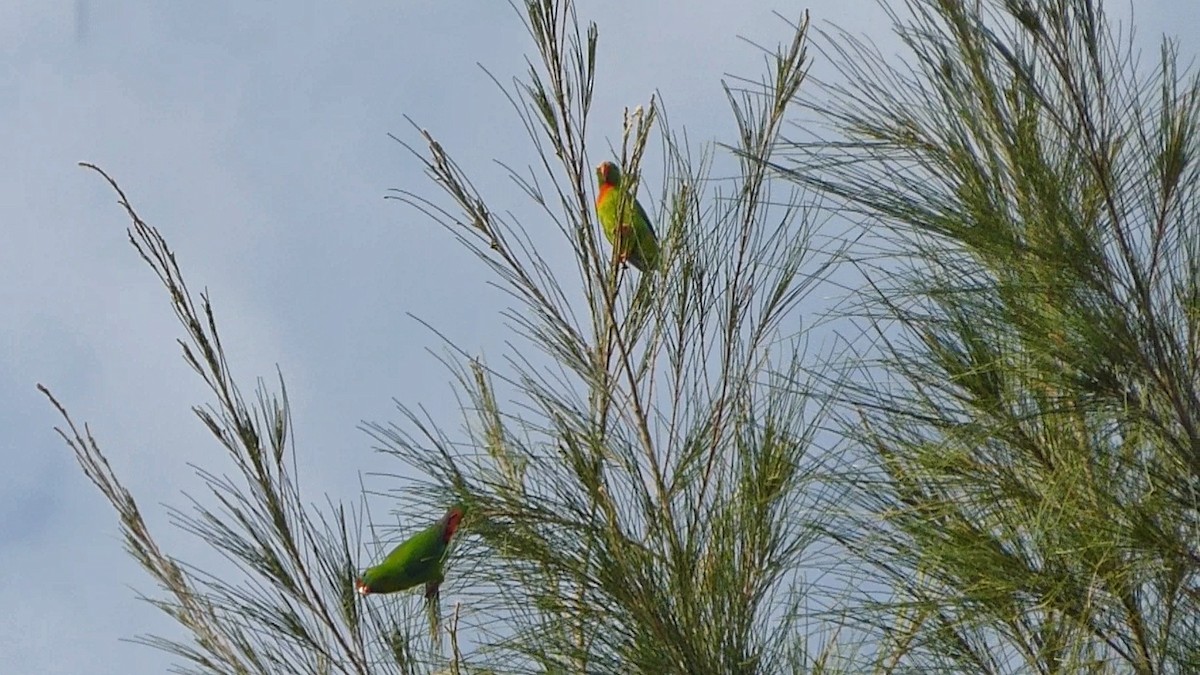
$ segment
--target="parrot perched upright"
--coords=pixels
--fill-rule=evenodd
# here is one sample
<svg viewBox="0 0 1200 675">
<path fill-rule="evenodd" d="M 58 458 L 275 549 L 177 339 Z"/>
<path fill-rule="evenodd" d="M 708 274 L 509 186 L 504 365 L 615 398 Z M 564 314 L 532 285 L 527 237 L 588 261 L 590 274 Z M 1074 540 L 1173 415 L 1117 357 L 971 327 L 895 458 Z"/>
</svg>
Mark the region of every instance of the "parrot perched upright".
<svg viewBox="0 0 1200 675">
<path fill-rule="evenodd" d="M 364 571 L 360 578 L 355 580 L 355 590 L 364 596 L 374 593 L 390 593 L 409 589 L 421 583 L 425 583 L 425 598 L 431 598 L 437 594 L 438 588 L 443 579 L 443 567 L 451 539 L 455 533 L 463 516 L 462 507 L 454 506 L 437 522 L 401 543 L 380 563 Z"/>
<path fill-rule="evenodd" d="M 616 164 L 606 161 L 597 166 L 596 173 L 599 183 L 599 191 L 596 202 L 597 215 L 605 235 L 617 250 L 617 258 L 622 263 L 627 261 L 643 273 L 657 269 L 659 253 L 657 237 L 645 210 L 629 191 L 629 186 L 623 184 L 622 175 Z"/>
</svg>

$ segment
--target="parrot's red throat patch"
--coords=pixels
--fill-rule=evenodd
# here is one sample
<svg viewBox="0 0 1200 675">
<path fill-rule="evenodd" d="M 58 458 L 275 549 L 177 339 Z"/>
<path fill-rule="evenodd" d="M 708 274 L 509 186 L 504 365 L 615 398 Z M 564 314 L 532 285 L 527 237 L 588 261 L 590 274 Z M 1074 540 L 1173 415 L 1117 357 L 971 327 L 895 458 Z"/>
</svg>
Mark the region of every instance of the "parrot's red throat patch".
<svg viewBox="0 0 1200 675">
<path fill-rule="evenodd" d="M 454 535 L 458 527 L 463 516 L 462 509 L 454 508 L 446 516 L 446 522 L 442 536 L 443 542 L 448 544 L 451 539 Z"/>
<path fill-rule="evenodd" d="M 596 202 L 598 207 L 605 198 L 609 191 L 614 188 L 613 184 L 609 183 L 602 183 L 599 187 L 599 191 Z"/>
</svg>

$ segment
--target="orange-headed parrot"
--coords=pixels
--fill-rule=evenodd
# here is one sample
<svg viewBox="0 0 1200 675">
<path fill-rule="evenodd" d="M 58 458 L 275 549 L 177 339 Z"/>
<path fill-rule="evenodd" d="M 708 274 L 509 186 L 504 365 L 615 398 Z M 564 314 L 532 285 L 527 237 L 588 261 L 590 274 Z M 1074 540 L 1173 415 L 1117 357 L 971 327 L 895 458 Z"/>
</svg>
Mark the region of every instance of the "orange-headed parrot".
<svg viewBox="0 0 1200 675">
<path fill-rule="evenodd" d="M 645 210 L 623 182 L 621 171 L 615 163 L 606 161 L 597 166 L 596 173 L 599 183 L 599 192 L 596 202 L 597 215 L 606 237 L 616 249 L 618 260 L 622 263 L 627 261 L 642 272 L 649 272 L 657 268 L 659 255 L 657 237 Z"/>
</svg>

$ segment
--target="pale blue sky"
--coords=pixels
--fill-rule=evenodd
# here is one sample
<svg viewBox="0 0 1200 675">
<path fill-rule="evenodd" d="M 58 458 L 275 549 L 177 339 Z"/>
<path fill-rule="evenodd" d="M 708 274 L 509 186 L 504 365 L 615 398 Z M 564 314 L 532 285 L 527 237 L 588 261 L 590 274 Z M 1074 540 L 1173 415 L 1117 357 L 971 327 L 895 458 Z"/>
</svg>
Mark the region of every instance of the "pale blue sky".
<svg viewBox="0 0 1200 675">
<path fill-rule="evenodd" d="M 468 350 L 501 353 L 501 294 L 484 286 L 483 269 L 442 230 L 384 195 L 393 186 L 433 193 L 417 164 L 386 133 L 416 139 L 402 114 L 431 129 L 486 194 L 508 189 L 495 157 L 520 167 L 533 160 L 513 111 L 476 62 L 504 80 L 523 73 L 529 38 L 507 2 L 423 1 L 150 3 L 131 0 L 87 0 L 87 30 L 76 26 L 76 0 L 4 0 L 0 5 L 0 340 L 0 530 L 0 659 L 6 673 L 162 673 L 170 658 L 148 648 L 119 641 L 146 632 L 180 634 L 158 611 L 134 598 L 134 590 L 156 592 L 122 549 L 115 517 L 50 428 L 59 421 L 33 387 L 43 381 L 92 430 L 164 541 L 182 557 L 204 561 L 209 553 L 167 525 L 160 503 L 184 505 L 179 493 L 199 485 L 185 462 L 208 462 L 219 453 L 188 408 L 207 399 L 178 354 L 179 331 L 161 288 L 124 239 L 127 221 L 99 177 L 76 167 L 78 160 L 98 163 L 120 182 L 144 218 L 164 231 L 194 289 L 211 290 L 228 350 L 243 383 L 281 368 L 289 384 L 305 490 L 353 502 L 361 473 L 395 466 L 373 451 L 359 421 L 396 419 L 391 398 L 424 405 L 448 427 L 459 423 L 446 371 L 425 349 L 438 343 L 405 312 L 432 322 Z M 656 88 L 665 99 L 673 126 L 687 126 L 692 141 L 729 140 L 732 127 L 719 82 L 724 73 L 758 76 L 762 56 L 737 36 L 772 45 L 791 36 L 773 10 L 793 18 L 807 5 L 815 22 L 830 22 L 893 45 L 879 7 L 869 0 L 640 2 L 579 2 L 581 16 L 598 20 L 602 44 L 591 148 L 619 139 L 621 107 L 642 104 Z M 1153 51 L 1156 34 L 1200 34 L 1200 1 L 1148 0 L 1135 3 L 1141 40 Z"/>
</svg>

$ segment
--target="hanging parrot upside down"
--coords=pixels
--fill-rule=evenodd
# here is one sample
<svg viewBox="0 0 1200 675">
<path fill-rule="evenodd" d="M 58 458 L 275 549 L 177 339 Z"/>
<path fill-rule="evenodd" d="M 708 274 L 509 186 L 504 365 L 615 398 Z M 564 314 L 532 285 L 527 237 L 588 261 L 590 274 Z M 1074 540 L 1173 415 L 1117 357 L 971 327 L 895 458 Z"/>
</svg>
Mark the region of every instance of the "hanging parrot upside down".
<svg viewBox="0 0 1200 675">
<path fill-rule="evenodd" d="M 421 583 L 425 583 L 425 598 L 436 596 L 440 583 L 444 580 L 443 567 L 450 542 L 456 531 L 463 516 L 462 507 L 454 506 L 435 524 L 415 534 L 399 545 L 379 564 L 369 568 L 354 582 L 356 591 L 363 596 L 375 593 L 390 593 L 409 589 Z"/>
<path fill-rule="evenodd" d="M 616 250 L 618 261 L 623 264 L 627 261 L 643 273 L 656 269 L 658 262 L 658 244 L 656 235 L 645 210 L 623 183 L 620 170 L 615 163 L 606 161 L 597 166 L 596 173 L 599 183 L 599 193 L 596 200 L 597 215 L 606 237 Z"/>
</svg>

